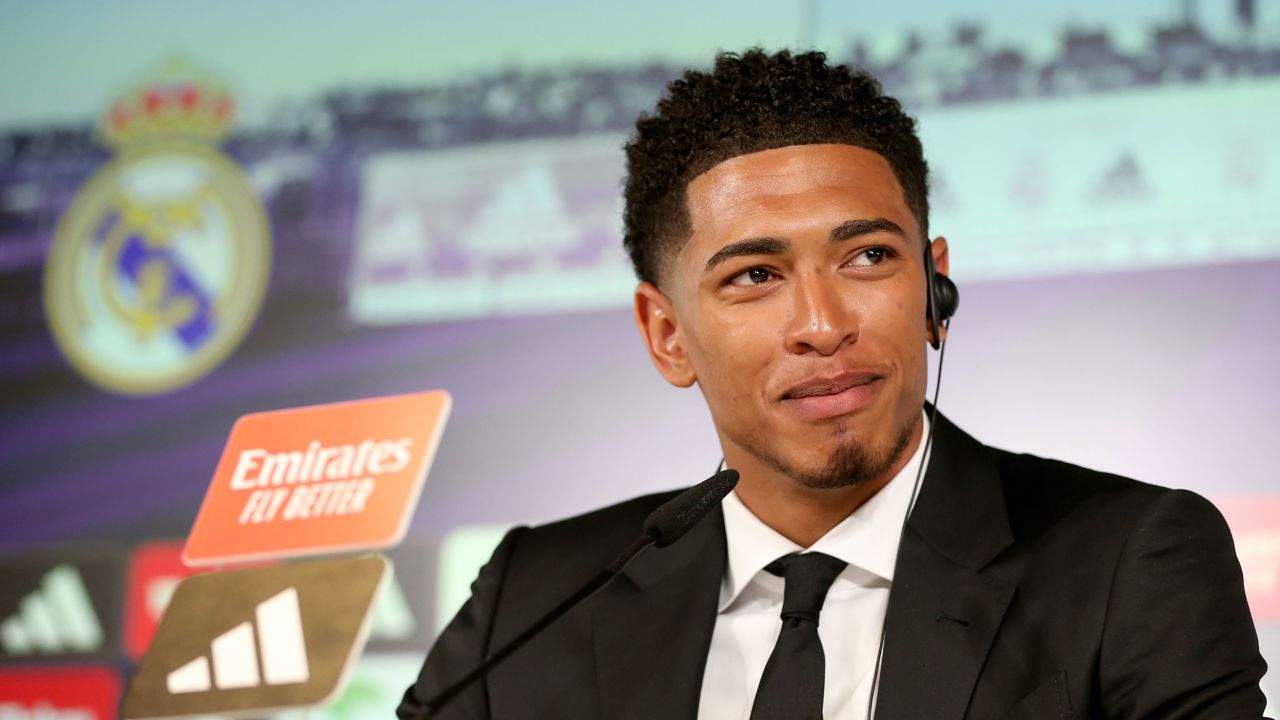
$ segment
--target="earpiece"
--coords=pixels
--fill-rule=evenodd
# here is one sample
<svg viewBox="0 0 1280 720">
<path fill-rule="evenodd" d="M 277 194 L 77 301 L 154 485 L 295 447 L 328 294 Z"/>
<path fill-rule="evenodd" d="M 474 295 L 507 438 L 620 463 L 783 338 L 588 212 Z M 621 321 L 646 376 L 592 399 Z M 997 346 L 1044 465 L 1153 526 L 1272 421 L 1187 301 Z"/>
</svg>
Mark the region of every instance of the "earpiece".
<svg viewBox="0 0 1280 720">
<path fill-rule="evenodd" d="M 958 308 L 959 298 L 958 288 L 950 278 L 936 271 L 929 245 L 925 244 L 924 259 L 926 278 L 927 312 L 930 334 L 930 343 L 935 350 L 940 346 L 942 324 L 953 316 Z"/>
</svg>

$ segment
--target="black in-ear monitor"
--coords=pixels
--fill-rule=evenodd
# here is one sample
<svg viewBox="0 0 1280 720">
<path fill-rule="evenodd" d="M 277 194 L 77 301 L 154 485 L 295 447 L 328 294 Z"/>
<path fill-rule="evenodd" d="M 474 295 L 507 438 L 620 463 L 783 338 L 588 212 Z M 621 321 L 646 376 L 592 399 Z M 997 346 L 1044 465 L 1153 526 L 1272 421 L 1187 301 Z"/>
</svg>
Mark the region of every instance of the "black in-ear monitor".
<svg viewBox="0 0 1280 720">
<path fill-rule="evenodd" d="M 939 349 L 941 340 L 941 330 L 943 323 L 953 316 L 958 307 L 959 293 L 955 283 L 947 276 L 936 271 L 929 244 L 925 242 L 924 260 L 926 279 L 927 311 L 930 335 L 930 343 L 934 349 Z"/>
</svg>

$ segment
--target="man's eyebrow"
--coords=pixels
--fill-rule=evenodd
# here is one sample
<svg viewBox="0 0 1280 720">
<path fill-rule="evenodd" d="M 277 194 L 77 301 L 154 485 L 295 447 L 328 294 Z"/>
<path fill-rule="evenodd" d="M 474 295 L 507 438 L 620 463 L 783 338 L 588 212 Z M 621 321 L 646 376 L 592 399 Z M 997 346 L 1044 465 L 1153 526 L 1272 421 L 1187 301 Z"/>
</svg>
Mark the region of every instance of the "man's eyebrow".
<svg viewBox="0 0 1280 720">
<path fill-rule="evenodd" d="M 762 237 L 743 240 L 731 243 L 722 248 L 709 258 L 704 268 L 704 272 L 708 272 L 721 263 L 731 258 L 752 255 L 775 255 L 784 253 L 789 249 L 790 243 L 784 239 L 769 237 Z"/>
<path fill-rule="evenodd" d="M 879 232 L 888 232 L 906 238 L 906 233 L 897 223 L 883 218 L 876 218 L 872 219 L 859 219 L 846 221 L 832 230 L 830 236 L 830 242 L 838 242 L 864 235 Z"/>
</svg>

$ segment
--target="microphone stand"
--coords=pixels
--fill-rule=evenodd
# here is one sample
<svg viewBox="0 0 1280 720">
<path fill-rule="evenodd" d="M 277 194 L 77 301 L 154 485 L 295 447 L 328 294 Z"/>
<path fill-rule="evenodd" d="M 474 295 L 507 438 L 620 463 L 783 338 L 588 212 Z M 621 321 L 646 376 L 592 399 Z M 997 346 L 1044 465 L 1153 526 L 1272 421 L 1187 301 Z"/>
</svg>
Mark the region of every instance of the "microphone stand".
<svg viewBox="0 0 1280 720">
<path fill-rule="evenodd" d="M 608 585 L 636 556 L 655 543 L 657 539 L 653 534 L 645 533 L 638 538 L 603 570 L 521 633 L 509 641 L 463 677 L 441 691 L 426 702 L 418 717 L 424 719 L 439 711 L 463 690 L 525 644 L 549 625 L 577 605 Z"/>
</svg>

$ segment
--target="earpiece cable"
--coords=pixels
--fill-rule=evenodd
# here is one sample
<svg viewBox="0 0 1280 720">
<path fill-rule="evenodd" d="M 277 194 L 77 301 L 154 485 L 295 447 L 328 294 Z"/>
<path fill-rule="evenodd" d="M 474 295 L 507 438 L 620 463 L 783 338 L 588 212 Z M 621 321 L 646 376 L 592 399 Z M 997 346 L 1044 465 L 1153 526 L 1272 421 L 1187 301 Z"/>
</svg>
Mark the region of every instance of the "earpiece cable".
<svg viewBox="0 0 1280 720">
<path fill-rule="evenodd" d="M 937 426 L 938 406 L 946 344 L 946 332 L 949 328 L 950 319 L 942 320 L 943 333 L 939 343 L 939 359 L 928 435 L 925 441 L 920 463 L 900 532 L 898 546 L 900 554 L 906 530 L 906 524 L 917 498 L 925 468 L 928 464 L 934 432 Z M 868 701 L 866 719 L 872 720 L 878 692 L 878 685 L 885 646 L 888 605 L 886 601 L 886 612 L 881 624 L 881 630 L 877 650 L 876 660 L 873 671 Z M 892 584 L 890 590 L 890 599 L 892 594 Z"/>
</svg>

